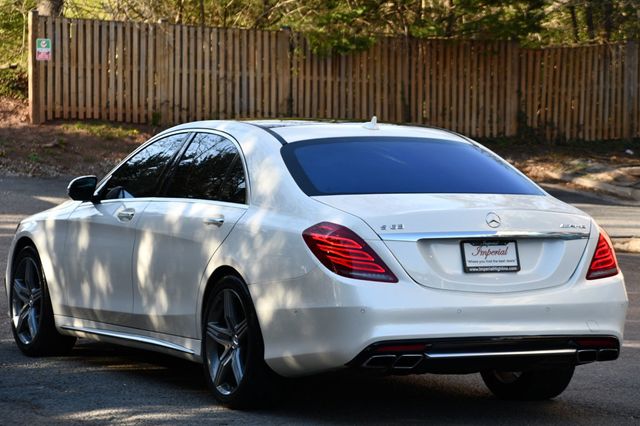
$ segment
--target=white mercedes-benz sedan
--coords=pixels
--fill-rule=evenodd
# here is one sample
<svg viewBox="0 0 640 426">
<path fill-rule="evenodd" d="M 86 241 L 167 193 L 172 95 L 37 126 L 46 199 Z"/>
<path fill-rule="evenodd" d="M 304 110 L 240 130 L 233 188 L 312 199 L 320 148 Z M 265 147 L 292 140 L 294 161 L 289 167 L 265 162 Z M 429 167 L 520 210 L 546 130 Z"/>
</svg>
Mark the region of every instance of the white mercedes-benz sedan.
<svg viewBox="0 0 640 426">
<path fill-rule="evenodd" d="M 489 389 L 500 398 L 547 399 L 562 393 L 579 364 L 618 359 L 628 303 L 624 282 L 608 235 L 585 213 L 557 200 L 495 154 L 463 136 L 440 129 L 376 124 L 374 120 L 363 125 L 289 121 L 248 122 L 208 121 L 179 125 L 156 135 L 100 180 L 86 175 L 69 183 L 70 201 L 21 221 L 11 245 L 5 281 L 13 334 L 20 351 L 33 357 L 70 350 L 78 336 L 166 352 L 201 363 L 215 398 L 230 407 L 247 407 L 264 400 L 279 375 L 291 377 L 347 368 L 391 373 L 480 373 Z"/>
</svg>

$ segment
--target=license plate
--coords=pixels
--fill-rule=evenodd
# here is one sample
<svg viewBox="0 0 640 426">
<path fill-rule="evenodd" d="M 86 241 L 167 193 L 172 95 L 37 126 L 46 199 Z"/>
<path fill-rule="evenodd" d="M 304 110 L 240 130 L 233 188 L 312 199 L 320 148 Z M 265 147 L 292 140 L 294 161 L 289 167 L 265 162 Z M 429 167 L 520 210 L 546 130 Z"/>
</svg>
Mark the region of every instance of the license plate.
<svg viewBox="0 0 640 426">
<path fill-rule="evenodd" d="M 497 272 L 516 272 L 520 270 L 520 265 L 516 241 L 492 240 L 487 240 L 483 241 L 465 241 L 461 242 L 461 249 L 464 271 L 468 273 Z"/>
</svg>

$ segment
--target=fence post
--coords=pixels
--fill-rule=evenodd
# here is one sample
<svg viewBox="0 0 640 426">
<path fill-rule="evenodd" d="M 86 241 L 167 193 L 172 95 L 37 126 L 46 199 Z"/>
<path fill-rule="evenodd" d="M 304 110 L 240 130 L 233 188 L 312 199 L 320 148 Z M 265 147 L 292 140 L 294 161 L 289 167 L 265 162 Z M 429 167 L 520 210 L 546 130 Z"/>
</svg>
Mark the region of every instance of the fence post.
<svg viewBox="0 0 640 426">
<path fill-rule="evenodd" d="M 625 48 L 625 61 L 624 84 L 623 86 L 625 91 L 623 113 L 623 139 L 630 139 L 636 136 L 638 130 L 634 113 L 638 112 L 637 104 L 638 100 L 637 96 L 638 86 L 638 45 L 636 41 L 627 41 Z"/>
<path fill-rule="evenodd" d="M 38 13 L 35 9 L 30 11 L 28 19 L 28 32 L 29 36 L 28 40 L 28 88 L 29 110 L 30 122 L 33 124 L 38 124 L 42 123 L 42 118 L 39 113 L 39 107 L 38 103 L 43 101 L 37 97 L 39 78 L 38 67 L 35 60 L 36 50 L 36 43 L 38 23 Z"/>
</svg>

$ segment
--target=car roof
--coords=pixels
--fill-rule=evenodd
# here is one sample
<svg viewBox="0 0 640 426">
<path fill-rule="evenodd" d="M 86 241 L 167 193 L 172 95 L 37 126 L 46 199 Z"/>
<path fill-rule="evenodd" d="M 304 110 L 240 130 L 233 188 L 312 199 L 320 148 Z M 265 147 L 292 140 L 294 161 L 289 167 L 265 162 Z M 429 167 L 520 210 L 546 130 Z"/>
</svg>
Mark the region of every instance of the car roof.
<svg viewBox="0 0 640 426">
<path fill-rule="evenodd" d="M 387 124 L 379 124 L 372 126 L 368 123 L 361 123 L 346 122 L 341 123 L 297 120 L 259 120 L 255 121 L 247 121 L 247 123 L 261 127 L 279 135 L 288 143 L 292 143 L 305 140 L 346 137 L 416 137 L 455 141 L 456 142 L 469 142 L 458 134 L 442 129 L 427 127 L 410 126 Z"/>
</svg>

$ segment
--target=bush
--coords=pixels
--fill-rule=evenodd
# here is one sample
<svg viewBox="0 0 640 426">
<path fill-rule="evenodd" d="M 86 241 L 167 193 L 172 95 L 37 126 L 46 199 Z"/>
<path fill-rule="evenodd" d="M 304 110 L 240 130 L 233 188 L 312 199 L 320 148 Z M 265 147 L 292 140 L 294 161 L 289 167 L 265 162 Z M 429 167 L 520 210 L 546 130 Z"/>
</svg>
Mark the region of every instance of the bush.
<svg viewBox="0 0 640 426">
<path fill-rule="evenodd" d="M 28 96 L 28 77 L 26 71 L 19 67 L 16 68 L 0 69 L 0 96 L 4 97 L 8 97 L 16 99 L 26 99 Z"/>
</svg>

